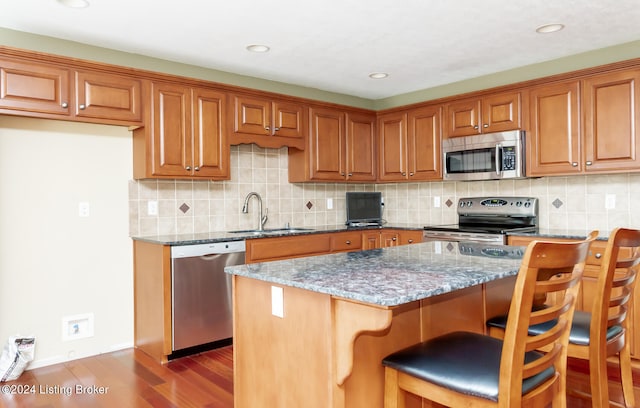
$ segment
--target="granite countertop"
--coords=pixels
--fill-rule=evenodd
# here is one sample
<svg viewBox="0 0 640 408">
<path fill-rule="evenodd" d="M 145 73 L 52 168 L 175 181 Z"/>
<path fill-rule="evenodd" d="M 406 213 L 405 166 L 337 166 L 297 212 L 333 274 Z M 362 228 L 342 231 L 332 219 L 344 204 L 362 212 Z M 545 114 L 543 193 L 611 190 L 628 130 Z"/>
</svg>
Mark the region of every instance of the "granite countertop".
<svg viewBox="0 0 640 408">
<path fill-rule="evenodd" d="M 388 228 L 396 229 L 419 230 L 423 229 L 423 225 L 407 224 L 386 224 L 382 226 L 368 227 L 348 227 L 342 223 L 338 225 L 331 225 L 308 227 L 291 227 L 291 231 L 284 228 L 270 227 L 264 228 L 267 232 L 263 234 L 258 234 L 247 232 L 214 231 L 206 233 L 182 234 L 155 235 L 149 236 L 136 236 L 130 237 L 134 240 L 172 246 L 202 244 L 220 242 L 224 242 L 242 240 L 256 238 L 260 238 L 301 235 L 321 233 L 325 233 L 340 232 L 358 230 L 383 229 Z"/>
<path fill-rule="evenodd" d="M 475 244 L 475 251 L 460 247 L 465 244 L 447 243 L 450 248 L 443 248 L 441 242 L 429 242 L 417 244 L 379 249 L 326 255 L 229 267 L 224 268 L 227 273 L 298 288 L 371 304 L 391 307 L 488 282 L 517 274 L 521 261 L 522 247 L 490 246 Z M 482 256 L 483 248 L 488 248 Z"/>
</svg>

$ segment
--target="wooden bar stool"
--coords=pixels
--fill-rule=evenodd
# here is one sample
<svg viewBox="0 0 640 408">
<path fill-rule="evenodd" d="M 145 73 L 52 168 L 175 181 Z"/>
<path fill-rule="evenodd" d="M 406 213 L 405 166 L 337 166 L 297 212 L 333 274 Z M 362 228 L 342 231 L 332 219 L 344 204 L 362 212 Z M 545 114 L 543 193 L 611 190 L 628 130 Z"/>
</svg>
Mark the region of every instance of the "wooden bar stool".
<svg viewBox="0 0 640 408">
<path fill-rule="evenodd" d="M 573 394 L 583 395 L 592 400 L 593 407 L 607 407 L 611 405 L 620 405 L 609 400 L 607 369 L 607 357 L 617 356 L 619 364 L 625 407 L 635 407 L 630 351 L 630 345 L 626 335 L 628 328 L 628 314 L 640 261 L 640 231 L 631 229 L 618 228 L 611 233 L 602 259 L 601 268 L 595 291 L 596 295 L 590 312 L 576 311 L 569 336 L 568 357 L 589 360 L 591 395 L 586 395 L 576 390 L 568 390 Z M 499 338 L 505 334 L 505 318 L 498 316 L 487 321 L 490 335 Z M 539 327 L 531 326 L 530 331 L 535 332 Z"/>
<path fill-rule="evenodd" d="M 382 359 L 385 370 L 385 408 L 404 407 L 407 392 L 444 405 L 455 407 L 522 407 L 527 406 L 544 407 L 551 403 L 556 407 L 566 407 L 566 357 L 568 337 L 580 283 L 590 243 L 598 236 L 595 230 L 586 241 L 559 243 L 532 241 L 527 248 L 517 277 L 504 340 L 469 332 L 454 332 L 425 341 L 392 354 Z M 533 311 L 534 297 L 540 294 L 553 294 L 557 302 L 544 309 Z M 557 279 L 537 281 L 538 271 L 542 269 L 551 270 L 560 275 Z M 547 330 L 535 335 L 529 334 L 528 327 L 534 324 L 548 323 Z M 544 347 L 549 351 L 537 351 Z"/>
</svg>

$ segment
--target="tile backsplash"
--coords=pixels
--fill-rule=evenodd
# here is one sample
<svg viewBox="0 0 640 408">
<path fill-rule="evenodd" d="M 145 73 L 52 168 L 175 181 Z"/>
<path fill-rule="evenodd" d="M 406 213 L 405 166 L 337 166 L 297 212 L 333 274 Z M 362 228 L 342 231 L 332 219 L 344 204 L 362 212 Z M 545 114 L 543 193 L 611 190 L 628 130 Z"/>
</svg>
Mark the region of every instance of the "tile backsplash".
<svg viewBox="0 0 640 408">
<path fill-rule="evenodd" d="M 408 223 L 419 225 L 455 223 L 457 218 L 455 205 L 459 197 L 500 195 L 538 197 L 540 204 L 540 226 L 545 228 L 570 229 L 598 229 L 605 233 L 618 226 L 640 228 L 640 215 L 635 204 L 640 202 L 640 173 L 560 177 L 551 177 L 498 181 L 397 183 L 385 184 L 288 183 L 288 149 L 266 149 L 253 145 L 231 146 L 231 181 L 150 180 L 133 180 L 129 182 L 130 236 L 140 236 L 207 232 L 255 228 L 258 223 L 258 201 L 251 198 L 248 215 L 241 212 L 244 200 L 249 192 L 260 193 L 268 217 L 267 228 L 281 227 L 286 224 L 299 227 L 342 224 L 346 221 L 345 196 L 346 191 L 382 191 L 385 207 L 383 216 L 389 224 Z M 157 201 L 158 215 L 148 215 L 148 201 Z M 332 199 L 334 208 L 327 208 L 327 199 Z M 436 198 L 440 199 L 440 207 L 433 206 Z"/>
</svg>

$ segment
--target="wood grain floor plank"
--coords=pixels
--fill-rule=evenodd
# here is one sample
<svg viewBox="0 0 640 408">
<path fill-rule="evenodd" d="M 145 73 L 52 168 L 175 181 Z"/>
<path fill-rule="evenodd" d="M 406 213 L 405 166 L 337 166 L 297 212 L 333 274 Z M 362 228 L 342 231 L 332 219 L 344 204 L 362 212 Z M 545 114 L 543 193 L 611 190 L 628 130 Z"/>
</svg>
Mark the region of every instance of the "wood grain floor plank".
<svg viewBox="0 0 640 408">
<path fill-rule="evenodd" d="M 35 393 L 19 394 L 0 393 L 0 408 L 62 408 L 89 407 L 103 408 L 122 407 L 145 408 L 233 408 L 233 350 L 231 346 L 175 360 L 162 366 L 141 351 L 129 349 L 27 371 L 16 381 L 0 384 L 35 388 Z M 588 365 L 583 361 L 569 360 L 568 387 L 588 392 Z M 609 370 L 611 400 L 622 402 L 622 394 L 617 371 L 612 365 Z M 75 393 L 77 384 L 84 387 L 99 386 L 109 387 L 108 392 L 104 394 Z M 572 408 L 591 408 L 590 400 L 569 395 L 568 406 Z M 640 402 L 640 372 L 634 371 L 636 399 Z M 65 395 L 67 387 L 73 387 L 72 395 Z"/>
</svg>

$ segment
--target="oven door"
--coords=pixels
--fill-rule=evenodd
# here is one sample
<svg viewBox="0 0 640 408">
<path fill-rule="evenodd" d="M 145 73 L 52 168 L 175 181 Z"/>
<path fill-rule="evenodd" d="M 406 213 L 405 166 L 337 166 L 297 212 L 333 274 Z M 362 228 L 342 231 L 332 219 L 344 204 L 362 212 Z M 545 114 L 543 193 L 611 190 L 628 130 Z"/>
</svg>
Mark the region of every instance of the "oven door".
<svg viewBox="0 0 640 408">
<path fill-rule="evenodd" d="M 524 163 L 523 132 L 515 131 L 476 136 L 446 139 L 442 141 L 443 149 L 443 179 L 448 180 L 482 180 L 516 178 L 524 177 Z"/>
</svg>

